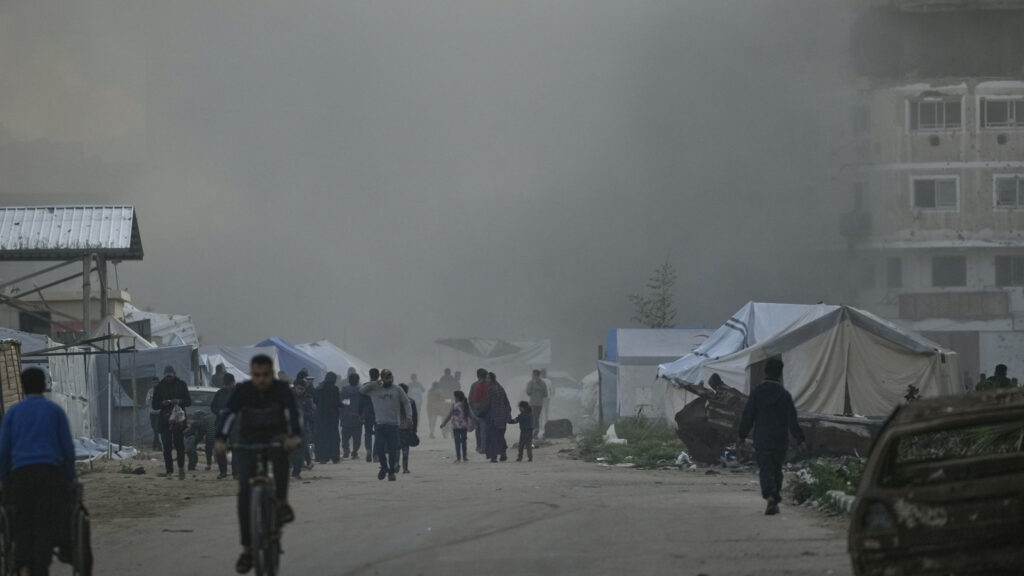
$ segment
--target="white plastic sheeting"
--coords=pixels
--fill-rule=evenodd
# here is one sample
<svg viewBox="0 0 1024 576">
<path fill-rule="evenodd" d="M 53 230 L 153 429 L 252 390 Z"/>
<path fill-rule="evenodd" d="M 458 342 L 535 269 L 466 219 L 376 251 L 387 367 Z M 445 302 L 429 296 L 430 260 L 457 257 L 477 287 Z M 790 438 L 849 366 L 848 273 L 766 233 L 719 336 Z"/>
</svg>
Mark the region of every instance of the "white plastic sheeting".
<svg viewBox="0 0 1024 576">
<path fill-rule="evenodd" d="M 128 322 L 133 322 L 144 320 L 150 320 L 150 335 L 154 343 L 162 346 L 185 345 L 197 347 L 199 343 L 197 332 L 191 316 L 184 314 L 171 314 L 143 311 L 126 302 L 124 308 L 125 317 Z"/>
<path fill-rule="evenodd" d="M 139 350 L 156 348 L 157 346 L 144 338 L 121 321 L 112 316 L 107 316 L 95 326 L 90 334 L 90 338 L 100 338 L 110 336 L 115 337 L 110 340 L 96 342 L 95 346 L 108 350 L 124 350 L 132 348 Z"/>
<path fill-rule="evenodd" d="M 138 451 L 133 447 L 114 443 L 112 447 L 106 439 L 94 439 L 85 437 L 73 438 L 75 450 L 76 460 L 83 461 L 92 461 L 107 455 L 109 450 L 113 460 L 129 460 L 138 455 Z"/>
<path fill-rule="evenodd" d="M 279 368 L 278 353 L 277 348 L 272 346 L 262 347 L 216 346 L 202 346 L 199 350 L 199 362 L 203 373 L 204 385 L 210 385 L 209 380 L 217 365 L 223 363 L 227 372 L 235 376 L 237 382 L 241 382 L 249 379 L 249 369 L 252 357 L 260 354 L 269 356 L 274 360 L 275 370 Z"/>
<path fill-rule="evenodd" d="M 325 339 L 310 343 L 296 345 L 296 347 L 325 365 L 329 371 L 333 371 L 343 380 L 346 376 L 349 368 L 355 368 L 364 382 L 369 379 L 369 371 L 373 366 L 337 346 Z"/>
<path fill-rule="evenodd" d="M 781 355 L 785 363 L 784 383 L 801 411 L 835 414 L 844 412 L 846 389 L 850 390 L 850 406 L 855 413 L 872 416 L 887 415 L 899 403 L 910 385 L 916 386 L 923 397 L 953 394 L 960 391 L 958 358 L 955 353 L 866 312 L 845 306 L 769 304 L 749 303 L 720 328 L 698 349 L 673 363 L 659 366 L 659 376 L 673 381 L 697 384 L 717 373 L 726 384 L 748 394 L 753 380 L 758 377 L 756 367 L 772 356 Z M 674 407 L 666 406 L 666 413 Z"/>
</svg>

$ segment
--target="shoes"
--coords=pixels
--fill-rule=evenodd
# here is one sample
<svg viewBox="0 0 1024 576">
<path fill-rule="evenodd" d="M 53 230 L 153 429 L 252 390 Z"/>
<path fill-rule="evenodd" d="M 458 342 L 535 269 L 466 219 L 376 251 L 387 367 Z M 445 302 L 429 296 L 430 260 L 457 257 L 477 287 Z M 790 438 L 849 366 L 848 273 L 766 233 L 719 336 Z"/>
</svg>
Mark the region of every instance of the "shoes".
<svg viewBox="0 0 1024 576">
<path fill-rule="evenodd" d="M 288 503 L 281 503 L 278 508 L 278 521 L 281 525 L 290 523 L 295 520 L 295 515 L 293 510 Z"/>
<path fill-rule="evenodd" d="M 350 454 L 348 452 L 344 452 L 342 456 L 342 459 L 348 459 L 350 458 Z"/>
<path fill-rule="evenodd" d="M 379 462 L 379 457 L 376 455 L 375 454 L 372 458 L 372 461 L 375 462 Z"/>
<path fill-rule="evenodd" d="M 173 471 L 168 471 L 170 472 L 166 472 L 164 476 L 169 479 L 174 477 L 174 475 Z"/>
<path fill-rule="evenodd" d="M 372 458 L 371 455 L 368 454 L 366 457 L 366 462 L 369 463 L 374 461 L 375 459 Z"/>
<path fill-rule="evenodd" d="M 488 460 L 492 463 L 496 463 L 499 461 L 495 458 L 491 458 Z"/>
<path fill-rule="evenodd" d="M 384 470 L 383 469 L 379 471 L 378 476 L 378 480 L 384 480 L 388 473 Z"/>
<path fill-rule="evenodd" d="M 396 481 L 397 479 L 396 475 L 394 473 L 390 473 L 389 475 L 388 473 L 388 481 Z"/>
<path fill-rule="evenodd" d="M 184 469 L 179 469 L 178 476 L 179 480 L 184 480 L 186 477 L 186 473 Z"/>
<path fill-rule="evenodd" d="M 528 462 L 532 462 L 531 463 L 533 462 L 533 458 L 531 457 L 529 457 Z"/>
<path fill-rule="evenodd" d="M 501 462 L 504 462 L 508 460 L 508 458 L 507 454 L 501 454 L 500 459 Z"/>
<path fill-rule="evenodd" d="M 212 467 L 208 463 L 205 468 L 205 471 L 210 471 Z"/>
<path fill-rule="evenodd" d="M 407 468 L 403 468 L 403 474 L 409 474 L 410 472 L 411 471 Z"/>
<path fill-rule="evenodd" d="M 221 480 L 227 478 L 228 475 L 223 473 L 220 473 L 216 478 L 217 480 Z"/>
<path fill-rule="evenodd" d="M 779 502 L 776 498 L 772 497 L 768 499 L 768 503 L 765 512 L 765 516 L 770 516 L 779 514 Z"/>
<path fill-rule="evenodd" d="M 522 462 L 523 459 L 522 456 L 520 456 L 515 460 L 518 462 Z"/>
<path fill-rule="evenodd" d="M 253 561 L 251 552 L 248 550 L 244 550 L 237 560 L 235 568 L 238 574 L 245 574 L 251 571 L 253 566 Z"/>
<path fill-rule="evenodd" d="M 295 480 L 302 480 L 301 474 L 299 473 L 294 473 L 290 476 Z"/>
<path fill-rule="evenodd" d="M 359 459 L 359 456 L 357 452 L 353 452 L 350 459 L 357 460 Z"/>
</svg>

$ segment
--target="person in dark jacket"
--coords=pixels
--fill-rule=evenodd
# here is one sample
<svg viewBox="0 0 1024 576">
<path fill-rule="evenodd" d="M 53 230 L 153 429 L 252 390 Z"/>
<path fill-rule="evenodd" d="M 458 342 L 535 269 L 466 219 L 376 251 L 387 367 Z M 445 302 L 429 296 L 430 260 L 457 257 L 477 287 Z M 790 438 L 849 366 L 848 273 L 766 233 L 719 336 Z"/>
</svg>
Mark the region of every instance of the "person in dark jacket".
<svg viewBox="0 0 1024 576">
<path fill-rule="evenodd" d="M 7 557 L 13 568 L 12 574 L 48 575 L 54 549 L 62 537 L 57 519 L 67 514 L 63 497 L 75 481 L 75 452 L 67 417 L 60 407 L 43 396 L 46 388 L 46 374 L 38 368 L 27 368 L 20 376 L 24 399 L 10 407 L 4 416 L 0 428 L 0 481 L 5 491 L 5 503 L 13 513 L 11 517 L 14 546 L 13 558 Z"/>
<path fill-rule="evenodd" d="M 292 468 L 292 478 L 301 479 L 301 472 L 303 468 L 312 469 L 313 461 L 309 443 L 315 436 L 311 424 L 316 418 L 316 404 L 313 393 L 309 389 L 308 380 L 296 380 L 293 386 L 293 390 L 303 421 L 304 436 L 301 446 L 292 452 L 291 458 Z"/>
<path fill-rule="evenodd" d="M 360 403 L 360 412 L 364 429 L 363 431 L 365 440 L 366 462 L 378 462 L 378 456 L 373 449 L 376 424 L 375 410 L 371 398 L 361 394 Z M 372 368 L 369 372 L 370 382 L 378 382 L 380 379 L 380 371 L 376 368 Z"/>
<path fill-rule="evenodd" d="M 410 398 L 411 412 L 411 422 L 407 421 L 405 426 L 400 426 L 400 443 L 402 458 L 402 469 L 404 474 L 409 474 L 409 453 L 412 446 L 410 442 L 415 435 L 418 428 L 418 409 L 416 401 Z M 408 397 L 409 387 L 407 384 L 403 383 L 399 385 Z"/>
<path fill-rule="evenodd" d="M 210 410 L 214 420 L 214 431 L 211 435 L 215 443 L 216 437 L 216 426 L 219 422 L 222 414 L 227 407 L 228 401 L 235 387 L 236 381 L 234 375 L 225 372 L 223 379 L 223 387 L 215 393 L 210 405 Z M 215 454 L 215 458 L 218 466 L 219 473 L 216 479 L 223 479 L 227 477 L 228 468 L 227 455 Z M 232 459 L 231 466 L 231 473 L 233 477 L 237 477 L 237 465 L 234 459 Z"/>
<path fill-rule="evenodd" d="M 359 458 L 359 451 L 362 440 L 363 423 L 361 414 L 363 397 L 359 391 L 360 381 L 360 375 L 354 369 L 350 369 L 348 376 L 348 385 L 343 387 L 340 392 L 341 404 L 340 420 L 342 435 L 342 457 L 346 459 L 350 458 L 354 460 Z"/>
<path fill-rule="evenodd" d="M 534 422 L 536 421 L 531 403 L 527 401 L 522 401 L 518 403 L 519 413 L 517 417 L 510 420 L 509 424 L 518 424 L 520 429 L 520 436 L 518 444 L 518 453 L 517 462 L 521 462 L 523 459 L 524 448 L 527 453 L 529 462 L 533 461 L 532 446 L 534 435 Z"/>
<path fill-rule="evenodd" d="M 781 384 L 784 366 L 782 359 L 775 357 L 768 360 L 765 367 L 765 381 L 754 389 L 746 404 L 739 429 L 739 440 L 743 443 L 753 427 L 754 444 L 760 475 L 760 483 L 763 497 L 767 502 L 766 515 L 778 515 L 783 477 L 782 469 L 788 449 L 788 437 L 790 433 L 800 444 L 806 440 L 799 426 L 796 409 L 791 395 Z"/>
<path fill-rule="evenodd" d="M 281 450 L 271 450 L 270 455 L 278 509 L 277 521 L 282 525 L 294 521 L 295 514 L 288 502 L 289 462 L 288 453 L 299 447 L 302 441 L 301 418 L 295 396 L 285 382 L 275 379 L 273 373 L 273 359 L 263 354 L 253 357 L 250 363 L 251 380 L 238 385 L 230 397 L 218 428 L 216 450 L 218 454 L 225 454 L 237 419 L 240 425 L 233 451 L 234 458 L 238 461 L 238 479 L 239 487 L 237 509 L 243 550 L 236 564 L 236 572 L 243 575 L 252 569 L 253 560 L 251 547 L 250 514 L 250 479 L 257 473 L 259 453 L 245 446 L 275 442 L 282 437 Z"/>
<path fill-rule="evenodd" d="M 340 392 L 336 384 L 338 376 L 333 372 L 328 372 L 325 379 L 316 392 L 316 413 L 314 427 L 314 442 L 317 462 L 322 464 L 330 461 L 337 464 L 340 460 L 340 445 L 339 426 L 341 402 Z"/>
<path fill-rule="evenodd" d="M 492 462 L 497 462 L 499 458 L 503 462 L 507 460 L 507 444 L 505 437 L 507 425 L 511 418 L 511 406 L 506 392 L 497 380 L 495 373 L 489 372 L 487 376 L 487 385 L 488 403 L 483 415 L 487 430 L 485 434 L 486 440 L 485 456 Z"/>
<path fill-rule="evenodd" d="M 176 408 L 182 409 L 179 414 L 184 415 L 184 409 L 191 405 L 191 398 L 186 384 L 176 376 L 174 368 L 166 365 L 164 372 L 164 377 L 156 386 L 153 395 L 151 409 L 159 410 L 158 421 L 167 477 L 172 477 L 174 470 L 174 460 L 172 456 L 172 448 L 177 451 L 177 462 L 179 479 L 185 479 L 185 460 L 186 456 L 184 436 L 186 425 L 186 420 L 182 419 L 171 422 L 172 416 L 176 414 Z"/>
</svg>

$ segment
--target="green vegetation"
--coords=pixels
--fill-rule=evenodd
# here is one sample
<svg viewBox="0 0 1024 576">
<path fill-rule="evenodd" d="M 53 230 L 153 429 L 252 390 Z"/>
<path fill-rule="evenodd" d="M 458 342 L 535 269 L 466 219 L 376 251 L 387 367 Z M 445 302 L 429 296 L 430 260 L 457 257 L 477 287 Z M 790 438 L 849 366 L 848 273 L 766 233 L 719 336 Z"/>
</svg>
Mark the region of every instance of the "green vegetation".
<svg viewBox="0 0 1024 576">
<path fill-rule="evenodd" d="M 634 306 L 635 312 L 633 320 L 648 328 L 673 328 L 676 315 L 674 303 L 675 286 L 677 279 L 676 272 L 671 264 L 667 261 L 656 269 L 646 284 L 647 295 L 635 293 L 628 295 L 629 300 Z"/>
<path fill-rule="evenodd" d="M 834 490 L 853 495 L 856 491 L 863 473 L 864 461 L 856 458 L 832 459 L 820 458 L 807 462 L 804 468 L 800 470 L 788 484 L 794 498 L 799 503 L 810 501 L 822 502 L 827 492 Z"/>
<path fill-rule="evenodd" d="M 605 444 L 604 439 L 605 430 L 594 428 L 584 433 L 577 441 L 573 456 L 578 459 L 591 462 L 599 461 L 610 464 L 632 464 L 638 468 L 650 468 L 664 465 L 666 461 L 673 463 L 684 447 L 676 436 L 673 428 L 661 420 L 652 420 L 639 416 L 617 421 L 615 425 L 618 437 L 627 440 L 626 444 Z"/>
</svg>

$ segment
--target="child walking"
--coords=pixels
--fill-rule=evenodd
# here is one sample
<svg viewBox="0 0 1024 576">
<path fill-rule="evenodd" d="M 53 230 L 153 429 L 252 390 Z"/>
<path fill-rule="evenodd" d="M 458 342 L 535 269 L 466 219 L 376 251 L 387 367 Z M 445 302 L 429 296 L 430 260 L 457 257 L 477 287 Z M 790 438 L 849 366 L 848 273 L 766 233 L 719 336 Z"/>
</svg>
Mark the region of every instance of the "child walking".
<svg viewBox="0 0 1024 576">
<path fill-rule="evenodd" d="M 528 457 L 528 461 L 532 463 L 533 419 L 532 409 L 529 402 L 522 401 L 517 404 L 520 411 L 518 416 L 510 421 L 511 424 L 519 424 L 520 430 L 520 436 L 518 446 L 518 455 L 517 462 L 523 461 L 523 452 L 525 447 Z"/>
<path fill-rule="evenodd" d="M 454 401 L 448 415 L 441 424 L 440 428 L 444 429 L 450 420 L 452 427 L 457 457 L 456 463 L 468 461 L 467 448 L 468 433 L 475 428 L 475 423 L 471 416 L 470 410 L 467 398 L 462 391 L 458 390 L 453 393 Z"/>
</svg>

